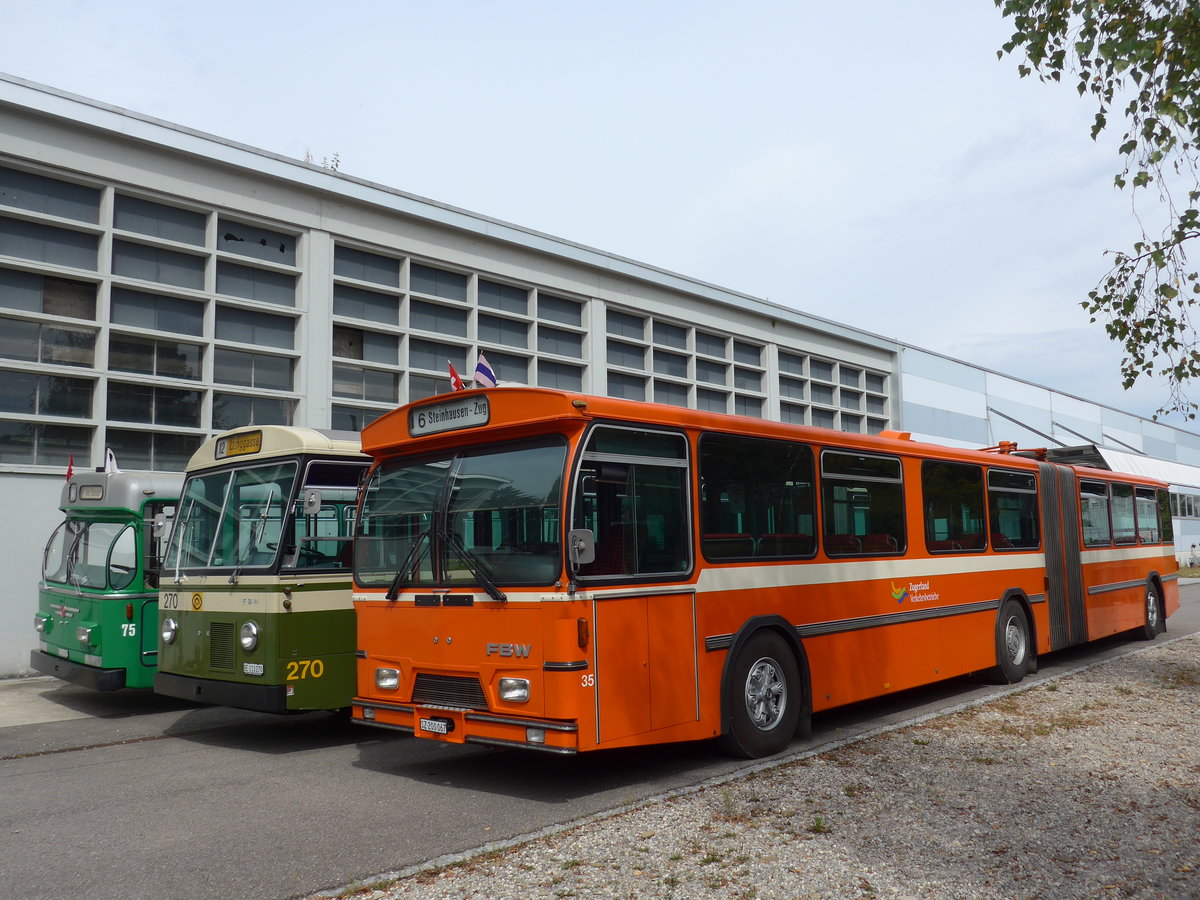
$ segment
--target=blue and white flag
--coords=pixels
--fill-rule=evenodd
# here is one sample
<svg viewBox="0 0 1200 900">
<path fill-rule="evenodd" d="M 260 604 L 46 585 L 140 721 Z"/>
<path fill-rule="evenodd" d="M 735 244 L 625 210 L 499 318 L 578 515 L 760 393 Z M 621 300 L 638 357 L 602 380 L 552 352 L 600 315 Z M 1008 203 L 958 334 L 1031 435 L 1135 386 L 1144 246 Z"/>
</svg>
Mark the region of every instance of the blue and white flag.
<svg viewBox="0 0 1200 900">
<path fill-rule="evenodd" d="M 496 387 L 497 384 L 494 372 L 483 355 L 479 354 L 477 364 L 474 376 L 474 382 L 479 387 L 489 388 Z"/>
</svg>

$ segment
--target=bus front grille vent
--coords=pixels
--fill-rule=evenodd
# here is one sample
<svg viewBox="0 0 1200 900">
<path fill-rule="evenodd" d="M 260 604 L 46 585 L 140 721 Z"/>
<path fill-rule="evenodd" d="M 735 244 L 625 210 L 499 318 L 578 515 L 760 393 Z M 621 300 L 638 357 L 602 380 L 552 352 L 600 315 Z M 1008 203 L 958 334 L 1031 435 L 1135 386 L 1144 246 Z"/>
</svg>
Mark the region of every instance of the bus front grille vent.
<svg viewBox="0 0 1200 900">
<path fill-rule="evenodd" d="M 217 669 L 234 670 L 235 656 L 236 636 L 234 623 L 224 622 L 211 622 L 210 627 L 210 639 L 209 658 L 211 667 Z"/>
<path fill-rule="evenodd" d="M 484 710 L 489 708 L 481 685 L 477 678 L 435 675 L 429 674 L 417 674 L 412 697 L 412 703 L 429 705 Z"/>
</svg>

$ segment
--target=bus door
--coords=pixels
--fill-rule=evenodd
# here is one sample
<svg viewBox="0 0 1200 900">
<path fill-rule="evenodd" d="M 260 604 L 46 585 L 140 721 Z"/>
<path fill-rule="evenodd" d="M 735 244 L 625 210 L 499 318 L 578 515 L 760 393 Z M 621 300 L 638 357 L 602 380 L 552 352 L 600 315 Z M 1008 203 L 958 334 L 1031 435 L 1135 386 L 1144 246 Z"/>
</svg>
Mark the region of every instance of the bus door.
<svg viewBox="0 0 1200 900">
<path fill-rule="evenodd" d="M 1087 640 L 1087 627 L 1079 542 L 1080 522 L 1076 498 L 1077 487 L 1074 472 L 1069 468 L 1043 462 L 1039 463 L 1043 530 L 1045 545 L 1047 599 L 1049 603 L 1051 648 L 1058 649 Z"/>
<path fill-rule="evenodd" d="M 691 586 L 672 585 L 691 571 L 688 443 L 682 434 L 598 425 L 588 436 L 574 487 L 573 528 L 589 531 L 594 539 L 594 559 L 576 569 L 582 587 L 589 591 L 592 605 L 596 691 L 596 743 L 607 742 L 698 720 L 696 593 Z"/>
<path fill-rule="evenodd" d="M 698 720 L 696 610 L 695 591 L 664 589 L 639 591 L 637 596 L 598 593 L 593 596 L 593 620 L 595 624 L 596 716 L 596 744 Z"/>
</svg>

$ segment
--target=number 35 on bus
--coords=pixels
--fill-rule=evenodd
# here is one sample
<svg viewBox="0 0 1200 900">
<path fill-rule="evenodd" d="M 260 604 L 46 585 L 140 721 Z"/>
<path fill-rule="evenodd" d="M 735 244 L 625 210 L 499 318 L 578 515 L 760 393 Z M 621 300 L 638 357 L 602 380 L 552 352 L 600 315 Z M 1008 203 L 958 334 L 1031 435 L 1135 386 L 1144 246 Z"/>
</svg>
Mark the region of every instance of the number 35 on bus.
<svg viewBox="0 0 1200 900">
<path fill-rule="evenodd" d="M 1018 682 L 1047 652 L 1125 631 L 1152 639 L 1179 604 L 1166 485 L 1145 479 L 1015 454 L 954 449 L 915 442 L 900 434 L 858 435 L 552 390 L 504 387 L 429 398 L 388 413 L 362 431 L 363 449 L 374 458 L 355 527 L 355 598 L 359 651 L 354 720 L 435 740 L 533 748 L 563 753 L 715 737 L 731 753 L 755 758 L 779 752 L 809 730 L 812 713 L 968 673 L 986 671 L 1002 682 Z"/>
</svg>

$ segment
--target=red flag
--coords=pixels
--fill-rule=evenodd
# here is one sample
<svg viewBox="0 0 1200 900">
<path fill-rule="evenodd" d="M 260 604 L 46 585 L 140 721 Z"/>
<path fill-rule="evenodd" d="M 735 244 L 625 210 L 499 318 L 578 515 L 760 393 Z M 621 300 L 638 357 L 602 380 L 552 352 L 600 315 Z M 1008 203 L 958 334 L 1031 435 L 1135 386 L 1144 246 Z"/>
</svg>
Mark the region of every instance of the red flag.
<svg viewBox="0 0 1200 900">
<path fill-rule="evenodd" d="M 69 455 L 69 460 L 67 469 L 66 474 L 66 480 L 70 480 L 73 474 L 73 453 Z"/>
<path fill-rule="evenodd" d="M 452 390 L 456 391 L 465 390 L 465 385 L 452 363 L 448 361 L 451 386 Z"/>
</svg>

